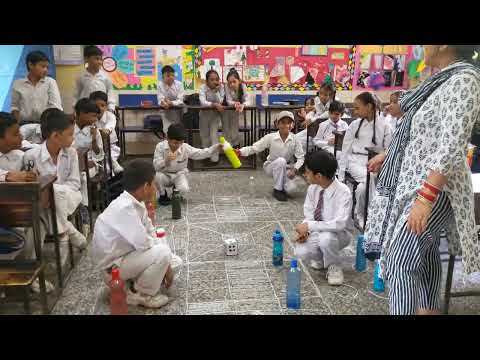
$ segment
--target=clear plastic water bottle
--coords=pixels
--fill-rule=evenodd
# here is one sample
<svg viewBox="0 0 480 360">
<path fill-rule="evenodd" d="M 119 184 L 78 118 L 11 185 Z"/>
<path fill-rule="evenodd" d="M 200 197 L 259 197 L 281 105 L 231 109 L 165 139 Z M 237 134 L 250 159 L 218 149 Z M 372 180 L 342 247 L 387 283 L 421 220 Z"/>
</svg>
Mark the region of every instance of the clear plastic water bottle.
<svg viewBox="0 0 480 360">
<path fill-rule="evenodd" d="M 380 264 L 379 260 L 376 260 L 375 263 L 374 278 L 373 285 L 373 289 L 376 293 L 377 292 L 381 293 L 385 291 L 385 287 L 383 279 L 381 279 L 379 275 L 380 273 Z"/>
<path fill-rule="evenodd" d="M 262 85 L 261 92 L 261 105 L 264 106 L 264 107 L 269 105 L 268 92 L 268 85 L 269 84 L 265 83 Z"/>
<path fill-rule="evenodd" d="M 283 265 L 283 236 L 280 231 L 280 230 L 276 229 L 274 233 L 272 238 L 273 240 L 273 249 L 272 260 L 273 266 L 278 267 L 284 266 Z"/>
<path fill-rule="evenodd" d="M 298 267 L 297 259 L 291 259 L 291 266 L 289 271 L 287 274 L 287 279 L 286 300 L 287 308 L 292 309 L 300 309 L 301 303 L 301 273 Z"/>
<path fill-rule="evenodd" d="M 110 307 L 111 315 L 128 315 L 128 306 L 126 300 L 126 296 L 125 285 L 124 281 L 120 277 L 120 273 L 118 268 L 113 268 L 111 274 L 111 280 L 109 285 L 110 289 Z"/>
<path fill-rule="evenodd" d="M 364 235 L 360 233 L 357 237 L 356 257 L 355 266 L 355 270 L 358 272 L 362 272 L 366 270 L 366 260 L 363 248 L 364 239 Z"/>
<path fill-rule="evenodd" d="M 255 180 L 253 176 L 252 175 L 249 179 L 249 195 L 251 199 L 254 199 L 256 196 L 256 189 Z"/>
</svg>

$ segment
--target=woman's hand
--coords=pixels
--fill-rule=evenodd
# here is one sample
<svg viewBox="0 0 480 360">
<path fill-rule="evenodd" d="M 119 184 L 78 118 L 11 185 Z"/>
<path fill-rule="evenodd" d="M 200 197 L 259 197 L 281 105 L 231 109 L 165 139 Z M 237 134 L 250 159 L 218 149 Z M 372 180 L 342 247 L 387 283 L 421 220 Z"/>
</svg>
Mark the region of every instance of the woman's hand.
<svg viewBox="0 0 480 360">
<path fill-rule="evenodd" d="M 372 158 L 368 163 L 368 170 L 369 172 L 373 172 L 375 173 L 379 171 L 385 159 L 386 155 L 385 153 L 381 153 Z"/>
<path fill-rule="evenodd" d="M 422 234 L 426 229 L 427 225 L 432 209 L 427 205 L 416 199 L 407 220 L 407 229 L 417 235 Z"/>
</svg>

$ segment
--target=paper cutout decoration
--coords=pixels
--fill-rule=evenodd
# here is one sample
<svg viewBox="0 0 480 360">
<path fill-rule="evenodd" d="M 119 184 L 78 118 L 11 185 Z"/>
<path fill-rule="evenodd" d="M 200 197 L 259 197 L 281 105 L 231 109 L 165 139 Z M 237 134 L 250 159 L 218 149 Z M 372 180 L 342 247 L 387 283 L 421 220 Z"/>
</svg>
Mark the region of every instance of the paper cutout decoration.
<svg viewBox="0 0 480 360">
<path fill-rule="evenodd" d="M 132 60 L 122 60 L 118 61 L 118 70 L 126 74 L 133 74 L 134 72 L 134 61 Z"/>
<path fill-rule="evenodd" d="M 343 52 L 333 52 L 331 55 L 331 60 L 335 61 L 340 61 L 345 60 L 345 55 L 347 55 Z"/>
<path fill-rule="evenodd" d="M 102 52 L 103 53 L 103 57 L 111 57 L 112 55 L 112 45 L 96 45 Z"/>
<path fill-rule="evenodd" d="M 372 55 L 371 61 L 371 65 L 370 72 L 380 71 L 382 70 L 383 60 L 383 55 L 382 55 L 374 54 L 376 55 Z"/>
<path fill-rule="evenodd" d="M 404 55 L 395 55 L 395 59 L 394 70 L 396 70 L 398 72 L 405 71 L 405 64 L 406 56 Z"/>
<path fill-rule="evenodd" d="M 129 51 L 127 46 L 125 45 L 116 45 L 112 47 L 112 49 L 111 56 L 118 61 L 127 58 L 128 52 Z"/>
<path fill-rule="evenodd" d="M 294 60 L 295 60 L 293 56 L 288 56 L 286 59 L 286 64 L 290 66 L 292 66 L 294 64 Z"/>
<path fill-rule="evenodd" d="M 423 59 L 419 62 L 417 69 L 417 70 L 419 73 L 423 72 L 424 68 L 425 70 L 426 65 Z"/>
<path fill-rule="evenodd" d="M 339 83 L 343 86 L 342 87 L 346 85 L 350 80 L 350 73 L 347 68 L 346 64 L 342 65 L 335 65 L 334 76 L 334 78 L 335 82 Z"/>
<path fill-rule="evenodd" d="M 290 83 L 289 78 L 288 80 L 287 76 L 284 75 L 280 77 L 278 81 L 278 83 L 283 84 L 281 85 L 286 85 Z"/>
<path fill-rule="evenodd" d="M 264 65 L 253 65 L 245 67 L 244 72 L 244 80 L 247 82 L 263 82 L 265 79 L 265 69 Z"/>
<path fill-rule="evenodd" d="M 103 60 L 102 66 L 105 71 L 108 72 L 112 72 L 116 70 L 117 68 L 117 63 L 114 58 L 109 57 L 105 57 Z"/>
<path fill-rule="evenodd" d="M 367 54 L 364 53 L 360 54 L 360 69 L 363 70 L 367 70 L 367 72 L 370 68 L 371 60 L 371 54 Z"/>
<path fill-rule="evenodd" d="M 390 71 L 394 69 L 394 63 L 395 63 L 393 55 L 385 55 L 383 61 L 383 69 L 387 71 Z"/>
<path fill-rule="evenodd" d="M 371 73 L 368 79 L 368 86 L 374 90 L 376 91 L 378 90 L 385 85 L 385 80 L 380 72 Z"/>
<path fill-rule="evenodd" d="M 285 57 L 276 57 L 276 63 L 274 67 L 270 73 L 270 77 L 280 77 L 285 75 Z"/>
<path fill-rule="evenodd" d="M 414 45 L 412 50 L 413 56 L 415 60 L 422 60 L 424 57 L 424 49 L 422 45 Z"/>
<path fill-rule="evenodd" d="M 408 46 L 406 45 L 385 45 L 383 48 L 383 52 L 387 54 L 407 54 L 408 48 Z"/>
<path fill-rule="evenodd" d="M 119 71 L 114 71 L 110 73 L 110 77 L 113 85 L 118 89 L 121 89 L 127 86 L 128 82 L 128 80 L 127 75 Z"/>
<path fill-rule="evenodd" d="M 136 76 L 144 76 L 149 77 L 155 75 L 155 49 L 151 47 L 136 47 Z M 142 85 L 143 87 L 143 82 Z"/>
<path fill-rule="evenodd" d="M 305 82 L 309 84 L 309 85 L 313 85 L 315 82 L 315 81 L 311 74 L 309 73 L 311 72 L 308 72 L 305 79 Z"/>
<path fill-rule="evenodd" d="M 290 79 L 292 83 L 295 83 L 305 76 L 305 73 L 302 67 L 296 66 L 290 66 Z"/>
<path fill-rule="evenodd" d="M 141 84 L 140 79 L 140 78 L 132 74 L 128 75 L 127 76 L 127 80 L 129 85 L 138 86 L 139 88 Z"/>
<path fill-rule="evenodd" d="M 214 58 L 207 58 L 209 59 L 204 59 L 204 64 L 203 64 L 205 68 L 205 72 L 213 68 L 217 68 L 221 66 L 220 59 Z"/>
<path fill-rule="evenodd" d="M 246 49 L 242 48 L 240 48 L 238 52 L 237 49 L 225 49 L 224 52 L 224 62 L 225 66 L 234 65 L 241 65 L 245 63 L 246 57 Z"/>
<path fill-rule="evenodd" d="M 328 52 L 328 46 L 326 45 L 303 45 L 302 48 L 302 55 L 307 56 L 327 56 Z"/>
</svg>

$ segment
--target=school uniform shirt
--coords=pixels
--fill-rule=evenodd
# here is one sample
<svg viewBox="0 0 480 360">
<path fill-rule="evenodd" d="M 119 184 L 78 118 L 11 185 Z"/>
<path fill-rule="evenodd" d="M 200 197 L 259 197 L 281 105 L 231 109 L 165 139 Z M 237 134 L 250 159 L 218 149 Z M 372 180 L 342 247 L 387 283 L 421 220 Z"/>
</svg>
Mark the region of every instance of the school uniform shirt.
<svg viewBox="0 0 480 360">
<path fill-rule="evenodd" d="M 0 182 L 5 182 L 7 174 L 11 171 L 22 171 L 24 152 L 16 149 L 17 150 L 12 150 L 7 153 L 0 153 Z"/>
<path fill-rule="evenodd" d="M 304 162 L 304 153 L 301 142 L 296 137 L 293 133 L 290 133 L 284 143 L 278 131 L 266 135 L 251 146 L 244 147 L 240 149 L 241 155 L 246 157 L 263 151 L 268 148 L 269 150 L 269 154 L 267 160 L 264 164 L 264 168 L 266 166 L 280 157 L 284 158 L 289 164 L 295 155 L 296 161 L 293 167 L 298 171 Z"/>
<path fill-rule="evenodd" d="M 116 260 L 134 251 L 144 251 L 149 249 L 156 244 L 155 230 L 149 217 L 144 203 L 139 201 L 128 192 L 124 191 L 119 197 L 112 201 L 105 211 L 98 216 L 95 224 L 93 238 L 93 255 L 99 269 L 104 269 L 108 268 L 114 264 Z"/>
<path fill-rule="evenodd" d="M 100 133 L 97 128 L 96 138 L 97 144 L 100 150 L 99 154 L 95 154 L 92 148 L 91 126 L 86 126 L 81 129 L 75 123 L 74 132 L 74 141 L 72 146 L 83 153 L 88 151 L 88 159 L 98 162 L 102 161 L 104 157 L 103 144 L 102 138 Z"/>
<path fill-rule="evenodd" d="M 244 105 L 247 106 L 248 98 L 247 89 L 246 85 L 242 83 L 240 86 L 241 86 L 243 90 L 243 94 L 242 99 L 239 99 L 238 92 L 231 88 L 227 86 L 225 86 L 226 90 L 225 88 L 226 101 L 229 106 L 234 106 L 235 102 L 239 102 Z"/>
<path fill-rule="evenodd" d="M 77 152 L 74 147 L 62 148 L 60 151 L 57 158 L 57 164 L 55 164 L 46 146 L 46 140 L 42 145 L 34 148 L 25 153 L 23 161 L 25 170 L 33 166 L 33 171 L 36 171 L 40 178 L 41 177 L 48 178 L 56 176 L 57 178 L 55 183 L 65 185 L 74 191 L 80 191 L 80 184 L 79 165 Z"/>
<path fill-rule="evenodd" d="M 315 145 L 320 148 L 330 150 L 333 154 L 333 145 L 328 145 L 328 141 L 333 134 L 334 130 L 339 132 L 348 130 L 348 124 L 344 121 L 340 119 L 336 124 L 330 119 L 325 121 L 320 124 L 316 135 L 313 141 Z"/>
<path fill-rule="evenodd" d="M 372 140 L 373 134 L 373 125 L 374 121 L 367 121 L 366 119 L 362 122 L 361 119 L 357 119 L 351 123 L 347 130 L 343 141 L 342 150 L 342 155 L 339 162 L 339 174 L 341 179 L 343 179 L 345 172 L 349 165 L 351 163 L 362 166 L 367 164 L 368 160 L 366 147 L 376 146 L 386 150 L 390 144 L 392 138 L 392 134 L 390 126 L 386 121 L 384 117 L 380 117 L 375 120 L 375 135 L 376 144 L 373 144 Z M 359 131 L 358 138 L 355 138 L 355 134 L 361 122 L 362 126 Z"/>
<path fill-rule="evenodd" d="M 210 107 L 214 104 L 222 104 L 225 96 L 225 90 L 223 84 L 220 85 L 219 89 L 213 90 L 210 88 L 205 84 L 201 86 L 199 93 L 199 100 L 201 105 L 203 106 Z"/>
<path fill-rule="evenodd" d="M 351 233 L 353 230 L 353 223 L 351 218 L 352 198 L 349 187 L 336 179 L 325 189 L 318 185 L 310 185 L 307 190 L 307 193 L 304 205 L 304 214 L 305 218 L 303 222 L 308 224 L 308 230 L 310 233 L 315 232 L 335 232 L 333 233 L 347 232 Z M 322 220 L 317 222 L 313 216 L 317 207 L 321 191 L 324 191 L 323 198 L 323 204 L 321 214 Z"/>
<path fill-rule="evenodd" d="M 181 147 L 176 152 L 176 159 L 170 162 L 170 163 L 167 167 L 165 160 L 170 150 L 167 139 L 157 144 L 154 154 L 153 164 L 156 171 L 159 172 L 175 174 L 182 173 L 188 173 L 187 164 L 188 166 L 188 159 L 199 160 L 210 157 L 216 150 L 219 146 L 217 144 L 205 149 L 201 149 L 193 147 L 186 143 L 183 143 Z"/>
<path fill-rule="evenodd" d="M 157 94 L 158 101 L 159 106 L 161 101 L 166 99 L 171 100 L 174 106 L 180 106 L 184 104 L 183 102 L 185 93 L 184 90 L 183 85 L 179 80 L 175 80 L 171 86 L 167 85 L 163 80 L 158 85 L 158 96 Z"/>
<path fill-rule="evenodd" d="M 400 119 L 397 118 L 392 116 L 393 115 L 388 114 L 385 118 L 385 119 L 390 126 L 392 131 L 392 135 L 395 131 L 397 126 Z"/>
<path fill-rule="evenodd" d="M 108 97 L 108 109 L 114 112 L 116 103 L 113 92 L 113 86 L 111 81 L 105 73 L 101 70 L 93 76 L 90 72 L 86 70 L 76 79 L 76 87 L 74 95 L 75 104 L 80 98 L 88 98 L 90 94 L 96 91 L 102 91 L 106 93 Z"/>
<path fill-rule="evenodd" d="M 39 122 L 42 113 L 49 108 L 56 108 L 63 110 L 61 103 L 61 99 L 58 87 L 56 81 L 50 77 L 44 77 L 35 85 L 27 78 L 17 80 L 13 83 L 11 98 L 11 111 L 15 110 L 20 112 L 20 120 L 25 121 L 32 121 Z"/>
<path fill-rule="evenodd" d="M 108 111 L 105 111 L 101 118 L 96 122 L 97 128 L 100 129 L 107 129 L 111 131 L 110 134 L 110 142 L 112 146 L 114 144 L 119 141 L 115 130 L 117 121 L 115 114 L 112 113 Z"/>
</svg>

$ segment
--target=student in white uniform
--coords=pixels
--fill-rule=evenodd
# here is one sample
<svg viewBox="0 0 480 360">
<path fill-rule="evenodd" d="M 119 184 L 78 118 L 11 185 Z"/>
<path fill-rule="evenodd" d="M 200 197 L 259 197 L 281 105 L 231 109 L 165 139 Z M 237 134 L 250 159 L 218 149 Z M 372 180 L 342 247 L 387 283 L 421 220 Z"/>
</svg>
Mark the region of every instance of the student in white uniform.
<svg viewBox="0 0 480 360">
<path fill-rule="evenodd" d="M 75 103 L 82 98 L 88 98 L 90 94 L 96 91 L 102 91 L 106 93 L 108 97 L 108 110 L 114 113 L 116 104 L 115 97 L 113 93 L 113 86 L 111 81 L 104 71 L 101 70 L 103 62 L 102 56 L 103 52 L 97 47 L 93 45 L 89 45 L 84 48 L 84 59 L 87 66 L 85 70 L 80 74 L 76 81 L 76 85 L 74 93 L 74 99 Z"/>
<path fill-rule="evenodd" d="M 320 87 L 317 98 L 315 96 L 315 105 L 316 115 L 321 119 L 327 119 L 329 116 L 329 108 L 331 101 L 336 100 L 336 92 L 335 85 L 331 83 L 323 83 Z"/>
<path fill-rule="evenodd" d="M 143 159 L 135 159 L 126 164 L 122 179 L 125 191 L 109 205 L 103 213 L 96 220 L 93 237 L 93 254 L 97 267 L 104 272 L 106 282 L 110 277 L 111 270 L 114 266 L 119 268 L 121 278 L 127 282 L 127 305 L 140 305 L 150 308 L 160 308 L 169 302 L 168 295 L 172 295 L 174 275 L 180 268 L 182 264 L 182 260 L 172 252 L 165 238 L 160 239 L 156 237 L 155 229 L 148 215 L 145 202 L 150 200 L 156 191 L 154 183 L 155 171 L 151 162 Z M 167 295 L 161 293 L 164 289 Z"/>
<path fill-rule="evenodd" d="M 58 87 L 55 79 L 47 76 L 48 72 L 49 62 L 47 55 L 40 51 L 34 51 L 27 54 L 26 63 L 28 73 L 26 78 L 15 81 L 12 88 L 11 103 L 11 110 L 12 114 L 21 126 L 20 130 L 24 140 L 34 144 L 42 143 L 40 127 L 40 119 L 42 114 L 46 109 L 55 108 L 62 110 L 61 99 Z"/>
<path fill-rule="evenodd" d="M 20 150 L 22 142 L 22 136 L 19 130 L 19 126 L 17 121 L 11 114 L 4 112 L 0 112 L 0 182 L 32 182 L 37 180 L 37 174 L 31 171 L 23 171 L 23 160 L 24 152 Z M 33 232 L 31 229 L 17 228 L 13 230 L 25 239 L 25 246 L 18 251 L 7 254 L 0 254 L 0 260 L 12 260 L 21 254 L 28 259 L 35 259 Z M 38 278 L 32 284 L 31 288 L 34 292 L 39 293 L 40 289 Z M 54 287 L 50 282 L 46 280 L 46 288 L 47 292 L 53 291 Z M 44 229 L 40 226 L 41 230 L 40 237 L 41 244 L 43 244 Z M 2 296 L 3 290 L 0 286 L 0 299 Z"/>
<path fill-rule="evenodd" d="M 101 135 L 96 126 L 97 121 L 100 113 L 99 109 L 93 101 L 86 98 L 82 98 L 75 105 L 75 114 L 74 141 L 72 145 L 77 150 L 78 154 L 80 167 L 82 202 L 82 206 L 88 206 L 88 197 L 87 178 L 85 165 L 88 169 L 90 178 L 92 178 L 98 173 L 100 165 L 104 158 L 103 142 Z M 84 154 L 87 153 L 88 160 L 88 164 L 84 164 Z"/>
<path fill-rule="evenodd" d="M 397 117 L 390 113 L 385 109 L 384 114 L 386 121 L 390 124 L 392 132 L 392 135 L 395 131 L 397 126 L 401 120 L 401 116 Z M 388 105 L 398 104 L 398 100 L 401 93 L 401 91 L 396 91 L 390 95 L 390 104 Z"/>
<path fill-rule="evenodd" d="M 53 186 L 55 199 L 57 222 L 60 240 L 61 263 L 65 264 L 68 254 L 68 240 L 74 246 L 83 250 L 87 244 L 85 236 L 79 232 L 67 218 L 75 211 L 81 201 L 79 166 L 77 151 L 72 147 L 74 132 L 74 124 L 71 118 L 62 112 L 49 115 L 48 122 L 42 123 L 42 134 L 46 139 L 41 145 L 26 152 L 24 156 L 24 168 L 36 172 L 39 177 L 47 179 L 57 177 L 56 181 Z M 49 222 L 50 210 L 42 212 L 42 216 Z M 49 229 L 53 229 L 50 224 Z"/>
<path fill-rule="evenodd" d="M 305 100 L 305 107 L 298 112 L 298 115 L 300 118 L 299 128 L 304 129 L 297 132 L 296 137 L 301 143 L 305 154 L 307 151 L 307 142 L 308 126 L 314 122 L 318 119 L 320 119 L 320 115 L 317 115 L 315 108 L 315 98 L 311 97 Z M 309 144 L 313 144 L 313 138 L 311 135 L 309 139 Z"/>
<path fill-rule="evenodd" d="M 124 170 L 118 162 L 118 158 L 120 154 L 120 149 L 118 145 L 118 139 L 116 131 L 117 118 L 113 113 L 107 110 L 108 102 L 108 98 L 106 93 L 102 91 L 98 91 L 91 93 L 89 99 L 95 102 L 100 111 L 98 120 L 96 123 L 98 130 L 110 136 L 110 150 L 112 161 L 113 170 L 116 175 L 120 173 Z"/>
<path fill-rule="evenodd" d="M 167 192 L 167 188 L 175 187 L 180 192 L 181 196 L 185 196 L 189 191 L 188 176 L 188 159 L 199 160 L 209 158 L 214 152 L 218 152 L 221 148 L 221 144 L 212 145 L 211 147 L 203 149 L 195 148 L 185 143 L 186 133 L 182 124 L 179 123 L 170 125 L 167 135 L 167 140 L 158 143 L 156 147 L 153 160 L 153 164 L 156 172 L 155 181 L 156 186 L 160 194 L 159 200 L 159 204 L 165 206 L 170 204 L 170 200 Z"/>
<path fill-rule="evenodd" d="M 344 137 L 342 148 L 342 154 L 339 163 L 339 180 L 343 182 L 345 178 L 345 173 L 347 170 L 350 174 L 359 184 L 356 191 L 356 200 L 355 213 L 359 224 L 362 229 L 364 224 L 365 192 L 365 185 L 367 173 L 368 153 L 365 147 L 377 147 L 383 149 L 387 149 L 391 141 L 392 135 L 390 126 L 383 117 L 377 117 L 378 113 L 375 99 L 370 92 L 364 92 L 357 96 L 354 101 L 354 109 L 356 114 L 359 118 L 351 123 Z M 370 185 L 370 194 L 373 190 L 373 180 Z"/>
<path fill-rule="evenodd" d="M 343 281 L 343 272 L 339 252 L 344 248 L 349 245 L 353 238 L 353 226 L 351 218 L 352 199 L 349 187 L 339 181 L 334 177 L 337 170 L 337 162 L 332 154 L 321 149 L 317 151 L 307 154 L 305 161 L 305 172 L 309 185 L 304 205 L 304 212 L 305 220 L 295 227 L 297 234 L 295 249 L 295 255 L 305 261 L 315 269 L 328 269 L 327 275 L 328 285 L 341 285 Z"/>
<path fill-rule="evenodd" d="M 206 72 L 206 83 L 200 89 L 199 98 L 201 106 L 213 108 L 210 110 L 201 110 L 199 113 L 199 127 L 202 146 L 203 148 L 207 148 L 218 143 L 218 131 L 219 125 L 222 120 L 224 111 L 223 103 L 225 98 L 225 90 L 223 85 L 220 81 L 220 77 L 216 71 L 212 69 Z M 210 157 L 210 161 L 215 164 L 219 161 L 219 153 L 215 153 Z"/>
<path fill-rule="evenodd" d="M 240 141 L 239 126 L 245 106 L 248 106 L 248 99 L 247 88 L 240 78 L 238 73 L 235 68 L 231 68 L 228 73 L 227 78 L 227 85 L 225 91 L 227 105 L 235 107 L 235 110 L 226 110 L 222 119 L 222 127 L 223 133 L 226 139 L 234 148 L 240 146 Z"/>
<path fill-rule="evenodd" d="M 278 114 L 277 120 L 275 122 L 279 131 L 265 135 L 265 136 L 251 146 L 244 147 L 236 150 L 237 155 L 246 157 L 263 151 L 269 148 L 269 154 L 263 166 L 266 173 L 274 178 L 274 183 L 273 196 L 279 201 L 287 201 L 287 194 L 293 194 L 297 189 L 295 178 L 304 162 L 304 153 L 301 144 L 296 137 L 291 131 L 293 127 L 294 117 L 293 113 L 289 111 L 283 111 Z M 296 162 L 292 163 L 295 156 Z"/>
<path fill-rule="evenodd" d="M 162 80 L 158 85 L 158 105 L 166 110 L 160 112 L 163 123 L 163 130 L 166 135 L 168 129 L 171 124 L 179 123 L 182 121 L 182 117 L 184 113 L 184 108 L 180 109 L 169 109 L 174 106 L 177 107 L 184 106 L 184 96 L 185 94 L 183 84 L 179 81 L 175 79 L 175 72 L 172 66 L 167 65 L 162 68 Z"/>
<path fill-rule="evenodd" d="M 334 100 L 330 103 L 329 112 L 329 120 L 325 121 L 320 124 L 316 135 L 313 141 L 314 145 L 320 148 L 328 151 L 333 154 L 334 152 L 334 147 L 335 137 L 334 132 L 342 132 L 348 130 L 348 124 L 341 119 L 345 111 L 345 107 L 343 103 Z M 337 158 L 339 158 L 341 153 L 339 150 L 337 153 Z"/>
</svg>

